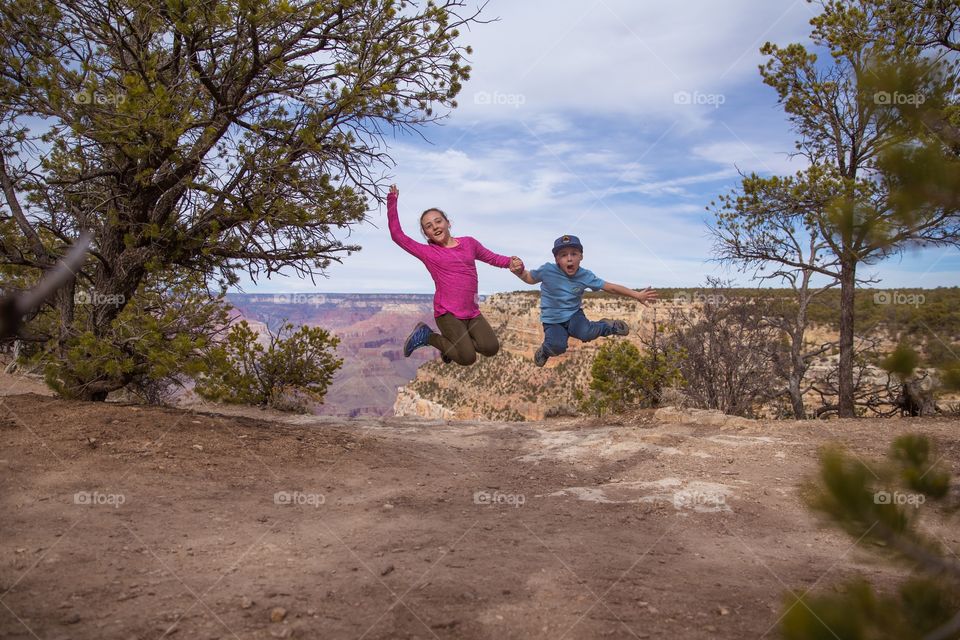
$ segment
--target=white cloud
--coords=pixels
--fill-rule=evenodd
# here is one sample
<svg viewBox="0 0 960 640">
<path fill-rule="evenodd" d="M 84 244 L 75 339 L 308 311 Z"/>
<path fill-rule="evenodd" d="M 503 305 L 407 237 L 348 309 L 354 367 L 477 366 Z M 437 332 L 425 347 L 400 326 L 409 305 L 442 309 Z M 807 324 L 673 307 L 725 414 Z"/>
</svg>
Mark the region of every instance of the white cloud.
<svg viewBox="0 0 960 640">
<path fill-rule="evenodd" d="M 542 113 L 536 117 L 530 125 L 533 131 L 539 134 L 554 134 L 570 131 L 573 125 L 566 119 L 561 117 L 555 113 Z"/>
<path fill-rule="evenodd" d="M 694 156 L 713 163 L 736 168 L 747 174 L 754 172 L 760 174 L 791 175 L 807 167 L 809 163 L 803 157 L 797 156 L 791 157 L 789 151 L 771 142 L 737 140 L 721 141 L 696 146 L 691 150 Z"/>
<path fill-rule="evenodd" d="M 730 168 L 702 174 L 689 175 L 663 180 L 644 182 L 611 189 L 610 192 L 616 194 L 623 194 L 632 193 L 650 195 L 695 195 L 682 187 L 706 183 L 712 183 L 722 180 L 728 180 L 737 177 L 736 170 L 731 166 Z"/>
<path fill-rule="evenodd" d="M 622 0 L 559 0 L 548 3 L 490 1 L 486 13 L 501 20 L 473 29 L 464 39 L 474 47 L 473 72 L 461 95 L 458 117 L 506 120 L 538 114 L 534 126 L 550 130 L 553 123 L 564 121 L 558 114 L 573 111 L 583 113 L 628 114 L 646 118 L 680 120 L 693 127 L 702 126 L 712 110 L 707 106 L 674 104 L 674 94 L 679 91 L 721 94 L 742 82 L 758 80 L 759 46 L 766 40 L 789 42 L 806 40 L 811 9 L 804 0 L 726 0 L 689 0 L 680 11 L 674 4 Z"/>
<path fill-rule="evenodd" d="M 408 235 L 420 241 L 417 222 L 420 211 L 438 206 L 451 217 L 454 235 L 471 235 L 499 254 L 518 255 L 534 267 L 551 259 L 552 240 L 566 232 L 580 236 L 586 247 L 584 265 L 604 278 L 630 286 L 694 286 L 719 269 L 710 259 L 707 203 L 739 182 L 737 171 L 790 175 L 806 165 L 801 158 L 788 159 L 793 137 L 771 90 L 763 86 L 756 68 L 761 58 L 757 50 L 765 39 L 783 44 L 807 39 L 811 8 L 805 0 L 690 0 L 681 11 L 662 3 L 603 0 L 542 3 L 491 1 L 486 17 L 500 16 L 500 22 L 475 27 L 464 39 L 475 47 L 473 76 L 460 95 L 461 106 L 442 129 L 426 130 L 434 146 L 409 137 L 391 145 L 390 152 L 397 164 L 392 181 L 399 185 L 401 222 Z M 330 269 L 330 279 L 319 280 L 315 290 L 335 292 L 433 292 L 433 283 L 422 264 L 390 241 L 384 210 L 378 210 L 348 238 L 365 249 Z M 926 254 L 910 262 L 920 270 L 929 263 L 925 286 L 956 282 L 956 261 Z M 481 293 L 529 288 L 508 272 L 480 264 L 478 270 Z M 255 290 L 313 290 L 309 282 L 261 283 Z M 895 278 L 901 267 L 891 262 L 883 265 L 885 277 Z M 677 104 L 673 96 L 686 91 L 691 104 Z"/>
</svg>

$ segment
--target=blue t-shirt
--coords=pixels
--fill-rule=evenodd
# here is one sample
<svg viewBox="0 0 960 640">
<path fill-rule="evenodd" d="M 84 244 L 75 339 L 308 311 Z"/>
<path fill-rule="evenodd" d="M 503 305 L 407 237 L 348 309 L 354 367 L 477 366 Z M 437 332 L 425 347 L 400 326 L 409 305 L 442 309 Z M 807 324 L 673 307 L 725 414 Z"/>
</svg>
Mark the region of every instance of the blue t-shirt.
<svg viewBox="0 0 960 640">
<path fill-rule="evenodd" d="M 530 272 L 531 277 L 536 281 L 541 282 L 541 322 L 551 324 L 557 324 L 565 322 L 581 308 L 582 297 L 586 289 L 599 290 L 606 284 L 592 272 L 581 267 L 573 276 L 569 276 L 554 262 L 550 262 Z"/>
</svg>

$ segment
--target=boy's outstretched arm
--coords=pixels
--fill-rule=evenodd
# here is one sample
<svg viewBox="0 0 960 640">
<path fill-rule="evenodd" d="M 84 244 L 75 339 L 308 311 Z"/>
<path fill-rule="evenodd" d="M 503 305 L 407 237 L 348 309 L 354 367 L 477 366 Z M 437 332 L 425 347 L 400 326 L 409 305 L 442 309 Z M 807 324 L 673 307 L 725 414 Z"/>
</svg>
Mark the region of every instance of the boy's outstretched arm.
<svg viewBox="0 0 960 640">
<path fill-rule="evenodd" d="M 649 301 L 653 301 L 657 300 L 658 295 L 657 291 L 649 287 L 646 288 L 641 291 L 636 291 L 615 283 L 610 282 L 606 282 L 601 290 L 635 299 L 645 305 Z"/>
<path fill-rule="evenodd" d="M 510 264 L 510 270 L 525 283 L 533 285 L 538 283 L 538 281 L 534 279 L 526 268 L 521 260 L 518 258 Z"/>
</svg>

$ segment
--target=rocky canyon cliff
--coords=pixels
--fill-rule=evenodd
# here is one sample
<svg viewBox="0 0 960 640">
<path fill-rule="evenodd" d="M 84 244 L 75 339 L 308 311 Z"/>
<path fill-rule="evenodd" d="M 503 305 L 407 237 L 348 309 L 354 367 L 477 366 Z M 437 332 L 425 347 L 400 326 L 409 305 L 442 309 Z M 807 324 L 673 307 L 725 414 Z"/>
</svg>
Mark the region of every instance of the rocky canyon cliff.
<svg viewBox="0 0 960 640">
<path fill-rule="evenodd" d="M 539 309 L 539 293 L 534 291 L 498 294 L 487 297 L 481 304 L 481 310 L 499 337 L 502 350 L 493 358 L 479 358 L 476 364 L 468 367 L 442 363 L 438 357 L 417 369 L 416 379 L 398 390 L 394 411 L 395 415 L 452 419 L 536 420 L 551 416 L 576 413 L 576 390 L 585 391 L 589 384 L 591 363 L 597 350 L 606 340 L 628 340 L 643 348 L 639 340 L 652 332 L 654 320 L 662 322 L 668 317 L 671 307 L 685 303 L 681 300 L 669 300 L 646 306 L 632 299 L 602 295 L 584 297 L 583 309 L 589 319 L 622 319 L 630 325 L 631 333 L 625 337 L 609 337 L 586 343 L 571 338 L 567 353 L 560 357 L 550 359 L 545 367 L 539 368 L 533 364 L 533 355 L 543 338 Z"/>
<path fill-rule="evenodd" d="M 418 321 L 432 322 L 432 295 L 414 294 L 343 294 L 282 293 L 278 294 L 231 294 L 229 300 L 242 317 L 256 330 L 264 334 L 268 328 L 275 332 L 285 320 L 297 325 L 320 326 L 340 338 L 337 353 L 344 363 L 336 373 L 322 405 L 313 412 L 320 415 L 391 415 L 398 388 L 414 378 L 418 366 L 437 356 L 433 350 L 421 349 L 408 358 L 402 356 L 402 346 L 406 337 Z"/>
</svg>

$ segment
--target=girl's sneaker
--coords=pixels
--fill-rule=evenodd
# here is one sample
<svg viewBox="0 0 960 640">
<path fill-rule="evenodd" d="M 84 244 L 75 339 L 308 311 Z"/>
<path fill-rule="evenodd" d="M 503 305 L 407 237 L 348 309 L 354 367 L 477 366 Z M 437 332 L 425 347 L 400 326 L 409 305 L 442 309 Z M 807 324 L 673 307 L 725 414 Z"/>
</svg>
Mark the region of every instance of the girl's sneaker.
<svg viewBox="0 0 960 640">
<path fill-rule="evenodd" d="M 404 357 L 409 357 L 413 351 L 428 344 L 428 339 L 434 332 L 424 323 L 420 322 L 415 327 L 404 343 L 403 350 Z"/>
</svg>

